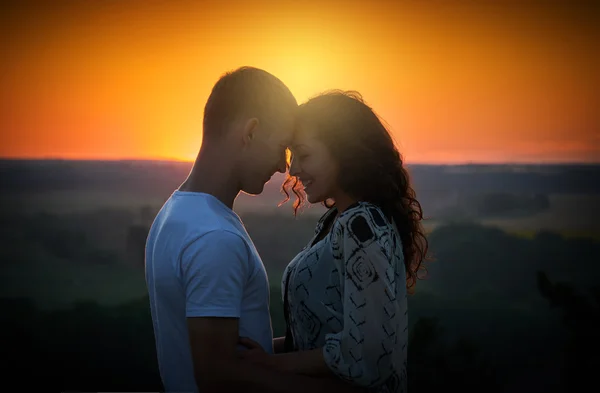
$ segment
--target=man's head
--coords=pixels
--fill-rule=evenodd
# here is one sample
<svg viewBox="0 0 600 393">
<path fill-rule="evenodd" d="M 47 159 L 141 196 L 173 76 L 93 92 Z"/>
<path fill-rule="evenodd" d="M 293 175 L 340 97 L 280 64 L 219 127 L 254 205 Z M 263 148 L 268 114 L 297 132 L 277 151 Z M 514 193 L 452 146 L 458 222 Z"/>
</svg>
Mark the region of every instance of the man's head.
<svg viewBox="0 0 600 393">
<path fill-rule="evenodd" d="M 203 125 L 203 148 L 219 148 L 228 147 L 222 152 L 231 156 L 233 170 L 241 190 L 250 194 L 258 194 L 262 192 L 264 185 L 276 171 L 286 173 L 286 149 L 289 144 L 293 131 L 294 113 L 297 107 L 297 102 L 291 92 L 278 78 L 263 70 L 251 67 L 243 67 L 227 73 L 220 78 L 213 88 L 205 107 Z"/>
</svg>

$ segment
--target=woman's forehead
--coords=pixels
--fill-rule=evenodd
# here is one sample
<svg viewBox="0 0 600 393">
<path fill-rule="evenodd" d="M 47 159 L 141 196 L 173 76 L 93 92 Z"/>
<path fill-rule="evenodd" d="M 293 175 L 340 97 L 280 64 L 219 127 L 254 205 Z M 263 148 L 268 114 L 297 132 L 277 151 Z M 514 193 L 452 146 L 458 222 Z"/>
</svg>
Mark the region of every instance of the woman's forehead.
<svg viewBox="0 0 600 393">
<path fill-rule="evenodd" d="M 294 129 L 292 140 L 292 144 L 301 144 L 309 142 L 314 140 L 315 132 L 315 128 L 310 125 L 306 124 L 298 124 Z"/>
<path fill-rule="evenodd" d="M 312 134 L 307 134 L 297 136 L 299 137 L 294 137 L 290 146 L 290 150 L 296 151 L 300 151 L 309 150 L 319 149 L 322 144 L 323 143 L 319 140 Z"/>
</svg>

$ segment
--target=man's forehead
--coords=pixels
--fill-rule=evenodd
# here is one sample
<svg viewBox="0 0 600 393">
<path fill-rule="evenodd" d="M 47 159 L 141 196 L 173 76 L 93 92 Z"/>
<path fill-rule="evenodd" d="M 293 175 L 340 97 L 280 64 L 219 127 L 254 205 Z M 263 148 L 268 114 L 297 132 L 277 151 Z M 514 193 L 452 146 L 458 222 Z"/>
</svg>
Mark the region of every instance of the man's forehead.
<svg viewBox="0 0 600 393">
<path fill-rule="evenodd" d="M 283 145 L 288 146 L 292 143 L 294 134 L 293 125 L 288 125 L 290 126 L 282 126 L 278 128 L 275 132 L 275 137 L 278 142 L 279 143 Z"/>
<path fill-rule="evenodd" d="M 280 139 L 280 144 L 286 148 L 291 146 L 293 142 L 293 139 L 291 134 Z"/>
<path fill-rule="evenodd" d="M 269 134 L 269 139 L 273 142 L 283 145 L 289 145 L 293 139 L 294 127 L 294 117 L 290 115 L 286 115 L 285 113 L 279 113 L 268 119 L 268 127 L 270 130 Z"/>
<path fill-rule="evenodd" d="M 288 148 L 293 141 L 292 134 L 282 129 L 277 128 L 273 132 L 272 131 L 268 137 L 269 142 L 273 145 L 277 145 L 281 147 Z"/>
</svg>

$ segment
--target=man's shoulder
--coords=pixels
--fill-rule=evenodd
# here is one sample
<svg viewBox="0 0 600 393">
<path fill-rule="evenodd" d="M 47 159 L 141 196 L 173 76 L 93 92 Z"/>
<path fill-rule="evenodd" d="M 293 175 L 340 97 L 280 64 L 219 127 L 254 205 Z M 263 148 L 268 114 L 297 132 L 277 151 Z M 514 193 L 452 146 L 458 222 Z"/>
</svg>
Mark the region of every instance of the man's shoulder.
<svg viewBox="0 0 600 393">
<path fill-rule="evenodd" d="M 234 231 L 222 228 L 217 228 L 202 233 L 198 233 L 192 238 L 182 247 L 180 261 L 184 274 L 194 274 L 192 272 L 201 270 L 205 273 L 216 274 L 219 272 L 238 271 L 240 267 L 244 267 L 239 272 L 247 272 L 252 260 L 251 254 L 248 244 L 244 238 Z"/>
<path fill-rule="evenodd" d="M 174 218 L 186 220 L 195 220 L 199 215 L 205 218 L 209 218 L 213 216 L 218 217 L 221 212 L 214 205 L 211 200 L 210 196 L 200 193 L 188 193 L 177 191 L 175 191 L 167 200 L 161 210 L 162 215 L 169 218 Z"/>
<path fill-rule="evenodd" d="M 234 232 L 238 231 L 236 220 L 225 210 L 220 206 L 216 206 L 210 197 L 197 193 L 199 195 L 189 195 L 181 193 L 175 193 L 166 201 L 154 222 L 173 229 L 177 228 L 191 234 L 206 233 L 217 230 L 228 230 Z"/>
<path fill-rule="evenodd" d="M 197 246 L 199 245 L 216 246 L 228 246 L 232 247 L 246 245 L 246 239 L 237 231 L 225 227 L 219 226 L 194 233 L 190 240 L 190 244 L 193 243 Z"/>
<path fill-rule="evenodd" d="M 170 197 L 156 217 L 150 229 L 146 246 L 157 247 L 164 250 L 169 249 L 171 253 L 182 253 L 186 251 L 201 248 L 207 249 L 225 245 L 232 247 L 246 244 L 246 238 L 231 218 L 221 214 L 210 206 L 199 204 L 188 205 Z"/>
<path fill-rule="evenodd" d="M 220 258 L 225 258 L 248 261 L 250 260 L 250 245 L 245 237 L 237 231 L 222 227 L 218 227 L 207 230 L 200 231 L 189 237 L 187 242 L 182 246 L 182 253 L 183 259 L 195 258 L 200 255 L 206 257 L 213 255 L 219 255 Z"/>
</svg>

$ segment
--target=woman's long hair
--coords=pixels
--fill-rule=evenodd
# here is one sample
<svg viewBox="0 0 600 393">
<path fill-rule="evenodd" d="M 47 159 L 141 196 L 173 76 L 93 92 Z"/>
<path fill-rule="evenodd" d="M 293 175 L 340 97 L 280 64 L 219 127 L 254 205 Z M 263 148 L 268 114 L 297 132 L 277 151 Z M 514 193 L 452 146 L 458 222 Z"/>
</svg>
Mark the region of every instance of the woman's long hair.
<svg viewBox="0 0 600 393">
<path fill-rule="evenodd" d="M 311 130 L 328 148 L 339 166 L 338 184 L 345 193 L 358 200 L 372 203 L 380 207 L 386 216 L 395 222 L 402 241 L 407 279 L 407 288 L 412 294 L 421 270 L 425 270 L 422 264 L 427 258 L 428 242 L 421 224 L 423 213 L 410 182 L 409 174 L 387 128 L 379 117 L 363 100 L 358 92 L 333 90 L 319 95 L 299 106 L 296 121 L 296 130 Z M 294 215 L 304 205 L 306 198 L 302 185 L 298 178 L 290 176 L 288 171 L 288 175 L 282 187 L 282 191 L 286 196 L 284 203 L 290 199 L 291 193 L 295 194 Z M 324 205 L 328 208 L 334 207 L 334 201 L 325 201 Z"/>
</svg>

